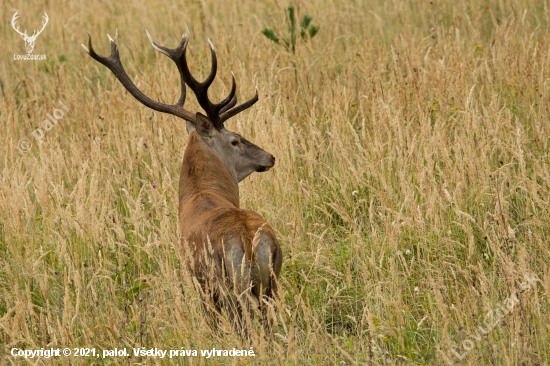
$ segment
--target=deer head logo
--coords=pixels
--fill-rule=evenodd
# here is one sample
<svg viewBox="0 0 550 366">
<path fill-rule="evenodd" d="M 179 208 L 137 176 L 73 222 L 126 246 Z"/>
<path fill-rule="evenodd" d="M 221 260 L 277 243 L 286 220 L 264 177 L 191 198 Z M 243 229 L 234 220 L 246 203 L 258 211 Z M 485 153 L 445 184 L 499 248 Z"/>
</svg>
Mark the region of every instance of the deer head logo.
<svg viewBox="0 0 550 366">
<path fill-rule="evenodd" d="M 47 24 L 49 19 L 47 14 L 45 13 L 44 17 L 45 21 L 43 23 L 42 29 L 38 31 L 34 29 L 32 36 L 27 36 L 27 29 L 22 33 L 19 28 L 16 24 L 18 17 L 18 12 L 17 10 L 13 17 L 11 22 L 12 26 L 16 32 L 20 34 L 26 44 L 27 53 L 32 53 L 36 40 L 38 36 L 44 29 Z"/>
</svg>

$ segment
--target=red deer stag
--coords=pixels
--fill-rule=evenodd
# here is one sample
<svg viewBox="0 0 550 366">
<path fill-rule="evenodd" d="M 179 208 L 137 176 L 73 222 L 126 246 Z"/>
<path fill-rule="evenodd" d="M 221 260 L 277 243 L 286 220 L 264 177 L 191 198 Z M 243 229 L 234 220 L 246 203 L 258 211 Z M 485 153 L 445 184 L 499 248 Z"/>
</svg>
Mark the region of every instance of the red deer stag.
<svg viewBox="0 0 550 366">
<path fill-rule="evenodd" d="M 225 121 L 253 105 L 258 99 L 258 93 L 250 100 L 236 107 L 236 83 L 233 75 L 231 91 L 228 96 L 217 104 L 210 101 L 207 92 L 217 73 L 217 60 L 215 50 L 210 42 L 212 62 L 210 74 L 204 82 L 198 82 L 190 73 L 186 59 L 186 51 L 189 35 L 185 34 L 177 48 L 169 49 L 158 45 L 146 31 L 154 48 L 169 57 L 176 65 L 180 73 L 181 95 L 175 105 L 164 104 L 150 99 L 139 90 L 125 72 L 120 61 L 117 45 L 118 34 L 114 41 L 110 36 L 111 52 L 109 57 L 100 56 L 93 50 L 90 36 L 87 48 L 83 46 L 92 58 L 109 68 L 121 83 L 139 102 L 152 109 L 184 119 L 190 136 L 183 158 L 179 184 L 179 221 L 184 257 L 191 258 L 187 262 L 192 274 L 200 285 L 203 298 L 203 307 L 210 319 L 217 319 L 213 312 L 220 312 L 222 307 L 227 312 L 233 327 L 245 338 L 248 333 L 247 319 L 253 318 L 254 308 L 261 310 L 264 327 L 269 331 L 270 323 L 267 319 L 267 302 L 274 297 L 277 290 L 277 280 L 282 264 L 282 252 L 273 230 L 259 214 L 239 207 L 239 196 L 238 183 L 254 172 L 265 172 L 275 165 L 275 157 L 237 134 L 226 130 L 224 126 Z M 186 96 L 186 84 L 190 87 L 206 114 L 193 113 L 183 107 Z"/>
</svg>

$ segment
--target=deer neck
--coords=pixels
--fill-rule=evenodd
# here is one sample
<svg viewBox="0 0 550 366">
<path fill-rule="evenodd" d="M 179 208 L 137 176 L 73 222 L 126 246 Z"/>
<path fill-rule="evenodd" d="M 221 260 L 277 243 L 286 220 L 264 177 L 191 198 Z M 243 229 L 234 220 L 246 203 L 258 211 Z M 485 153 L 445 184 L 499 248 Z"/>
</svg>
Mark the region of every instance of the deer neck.
<svg viewBox="0 0 550 366">
<path fill-rule="evenodd" d="M 200 137 L 196 131 L 192 131 L 190 135 L 189 143 L 185 151 L 180 175 L 179 190 L 180 206 L 188 200 L 202 197 L 210 199 L 214 196 L 218 198 L 215 201 L 218 207 L 228 206 L 239 207 L 239 194 L 238 185 L 219 157 L 207 146 L 202 142 Z"/>
</svg>

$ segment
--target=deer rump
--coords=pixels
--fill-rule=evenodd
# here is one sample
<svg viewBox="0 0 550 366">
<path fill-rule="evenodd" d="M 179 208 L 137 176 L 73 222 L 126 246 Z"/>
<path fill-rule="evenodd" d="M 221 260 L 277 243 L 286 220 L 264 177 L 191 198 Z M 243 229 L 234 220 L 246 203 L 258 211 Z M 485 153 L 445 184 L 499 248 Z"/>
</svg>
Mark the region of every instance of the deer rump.
<svg viewBox="0 0 550 366">
<path fill-rule="evenodd" d="M 263 297 L 273 298 L 277 290 L 276 278 L 280 272 L 282 264 L 282 252 L 272 228 L 264 221 L 262 217 L 253 211 L 237 208 L 218 208 L 198 216 L 194 216 L 192 220 L 195 224 L 187 225 L 184 235 L 183 251 L 189 250 L 189 267 L 193 276 L 197 279 L 205 294 L 210 294 L 219 312 L 222 303 L 226 308 L 226 302 L 230 301 L 231 305 L 238 308 L 252 300 L 257 308 L 262 308 L 261 301 Z"/>
</svg>

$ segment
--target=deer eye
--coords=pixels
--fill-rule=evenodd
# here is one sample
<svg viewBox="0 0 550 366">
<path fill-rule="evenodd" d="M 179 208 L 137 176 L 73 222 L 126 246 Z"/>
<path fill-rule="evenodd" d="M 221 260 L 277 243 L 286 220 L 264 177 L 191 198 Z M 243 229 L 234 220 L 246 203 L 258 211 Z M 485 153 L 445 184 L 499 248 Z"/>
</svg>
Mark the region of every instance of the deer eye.
<svg viewBox="0 0 550 366">
<path fill-rule="evenodd" d="M 233 140 L 231 143 L 231 145 L 236 146 L 240 145 L 239 144 L 238 140 Z"/>
</svg>

